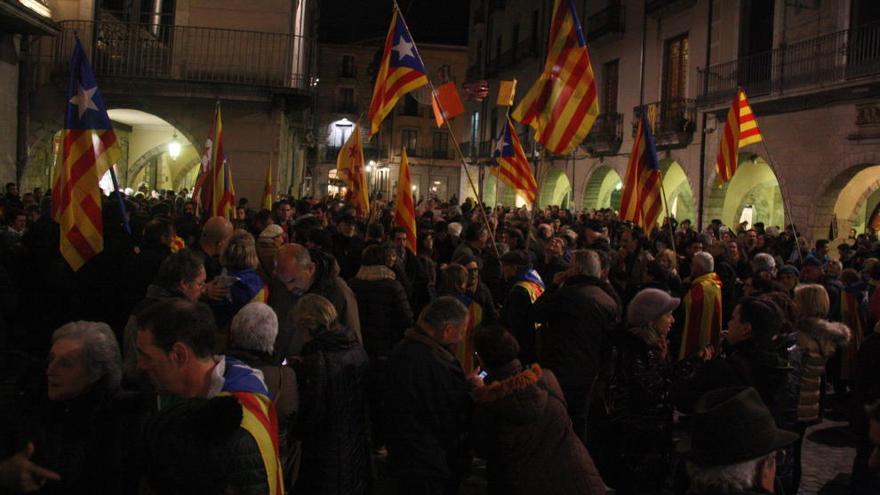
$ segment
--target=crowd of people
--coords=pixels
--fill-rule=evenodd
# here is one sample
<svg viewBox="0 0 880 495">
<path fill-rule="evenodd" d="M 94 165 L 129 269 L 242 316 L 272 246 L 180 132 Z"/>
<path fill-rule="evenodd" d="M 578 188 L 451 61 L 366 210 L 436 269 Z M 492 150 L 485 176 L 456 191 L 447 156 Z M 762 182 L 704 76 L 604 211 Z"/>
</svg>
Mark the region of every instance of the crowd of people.
<svg viewBox="0 0 880 495">
<path fill-rule="evenodd" d="M 74 273 L 59 253 L 60 228 L 51 217 L 51 198 L 38 189 L 23 195 L 10 183 L 0 201 L 4 226 L 0 232 L 0 418 L 0 491 L 52 493 L 359 494 L 458 494 L 476 466 L 484 465 L 488 493 L 633 494 L 798 493 L 804 435 L 834 405 L 845 408 L 858 443 L 851 480 L 854 494 L 880 493 L 880 245 L 873 235 L 855 233 L 835 247 L 821 239 L 808 244 L 791 226 L 725 225 L 715 219 L 699 232 L 690 221 L 669 219 L 649 232 L 619 220 L 612 209 L 577 213 L 556 206 L 540 210 L 430 200 L 417 203 L 417 251 L 408 250 L 408 231 L 393 224 L 393 206 L 377 198 L 368 217 L 359 216 L 340 198 L 277 199 L 271 210 L 254 210 L 242 198 L 232 219 L 204 216 L 185 192 L 118 198 L 104 198 L 104 250 Z"/>
</svg>

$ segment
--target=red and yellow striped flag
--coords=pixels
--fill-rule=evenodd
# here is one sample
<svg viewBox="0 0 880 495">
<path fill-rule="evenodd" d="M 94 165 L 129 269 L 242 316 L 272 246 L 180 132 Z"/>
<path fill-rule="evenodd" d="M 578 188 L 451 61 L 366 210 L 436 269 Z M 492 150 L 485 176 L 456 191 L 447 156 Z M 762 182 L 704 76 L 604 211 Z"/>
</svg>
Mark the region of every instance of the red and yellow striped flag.
<svg viewBox="0 0 880 495">
<path fill-rule="evenodd" d="M 523 196 L 529 205 L 533 205 L 537 196 L 537 184 L 529 163 L 512 122 L 507 118 L 507 124 L 497 142 L 492 155 L 498 166 L 490 168 L 490 172 L 497 176 L 503 182 Z"/>
<path fill-rule="evenodd" d="M 716 164 L 716 168 L 719 185 L 731 180 L 737 169 L 738 163 L 738 150 L 748 145 L 762 141 L 762 136 L 758 127 L 756 119 L 749 104 L 744 90 L 740 87 L 735 96 L 727 117 L 721 138 Z"/>
<path fill-rule="evenodd" d="M 428 83 L 425 67 L 403 18 L 402 14 L 394 7 L 390 28 L 387 34 L 368 113 L 368 118 L 370 122 L 370 136 L 374 135 L 379 130 L 381 123 L 395 105 L 399 98 L 407 93 Z"/>
<path fill-rule="evenodd" d="M 232 179 L 231 170 L 226 158 L 223 142 L 223 132 L 220 105 L 218 100 L 210 132 L 205 144 L 202 157 L 202 171 L 194 188 L 193 197 L 196 198 L 202 209 L 207 213 L 207 217 L 216 216 L 221 216 L 230 220 L 234 219 L 235 205 L 235 194 Z"/>
<path fill-rule="evenodd" d="M 401 158 L 395 205 L 394 225 L 399 226 L 406 230 L 407 234 L 407 243 L 406 248 L 410 250 L 413 255 L 417 253 L 416 221 L 414 204 L 412 194 L 413 192 L 406 149 L 403 147 Z"/>
<path fill-rule="evenodd" d="M 274 195 L 272 180 L 272 168 L 271 162 L 268 164 L 266 176 L 264 184 L 264 189 L 262 198 L 261 203 L 261 208 L 267 210 L 272 211 L 273 201 L 273 193 Z"/>
<path fill-rule="evenodd" d="M 102 196 L 99 181 L 121 155 L 115 134 L 91 67 L 77 37 L 71 59 L 71 70 L 60 166 L 56 168 L 52 194 L 52 216 L 60 225 L 60 252 L 74 272 L 103 249 Z"/>
<path fill-rule="evenodd" d="M 648 120 L 646 108 L 642 107 L 639 123 L 628 164 L 622 192 L 620 211 L 620 218 L 625 221 L 631 221 L 647 232 L 651 232 L 656 225 L 662 206 L 662 199 L 660 186 L 661 176 L 655 143 Z"/>
<path fill-rule="evenodd" d="M 573 0 L 555 0 L 548 44 L 548 53 L 542 74 L 512 113 L 513 118 L 534 128 L 536 140 L 549 150 L 558 154 L 567 154 L 580 144 L 590 131 L 599 113 L 598 97 L 590 59 L 585 39 Z"/>
<path fill-rule="evenodd" d="M 722 282 L 717 274 L 710 272 L 694 279 L 690 289 L 684 297 L 685 313 L 685 320 L 680 350 L 678 356 L 679 360 L 683 359 L 709 345 L 717 345 L 720 339 L 722 324 L 722 301 L 721 292 Z"/>
<path fill-rule="evenodd" d="M 277 415 L 274 404 L 271 399 L 261 393 L 239 392 L 232 392 L 223 392 L 219 395 L 231 395 L 238 399 L 242 407 L 242 418 L 241 427 L 251 434 L 258 446 L 266 473 L 269 490 L 268 495 L 284 495 L 283 471 L 280 460 L 279 435 Z"/>
<path fill-rule="evenodd" d="M 356 123 L 349 137 L 338 153 L 337 160 L 337 172 L 346 183 L 349 189 L 351 203 L 358 215 L 366 216 L 370 210 L 367 178 L 359 123 Z"/>
</svg>

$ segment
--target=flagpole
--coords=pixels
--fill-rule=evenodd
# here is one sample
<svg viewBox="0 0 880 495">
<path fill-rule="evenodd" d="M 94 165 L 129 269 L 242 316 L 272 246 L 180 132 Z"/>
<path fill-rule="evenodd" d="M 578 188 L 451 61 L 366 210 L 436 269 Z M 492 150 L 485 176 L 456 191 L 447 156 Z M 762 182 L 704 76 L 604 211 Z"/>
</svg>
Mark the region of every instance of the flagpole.
<svg viewBox="0 0 880 495">
<path fill-rule="evenodd" d="M 700 130 L 700 134 L 701 142 L 700 147 L 699 170 L 699 187 L 698 192 L 699 196 L 697 225 L 700 232 L 703 232 L 704 215 L 705 179 L 706 141 L 706 129 L 708 117 L 708 112 L 704 111 L 702 117 L 702 124 Z M 711 62 L 711 51 L 713 15 L 714 7 L 714 0 L 709 0 L 708 7 L 708 24 L 705 61 L 702 89 L 703 96 L 708 93 L 708 69 Z"/>
<path fill-rule="evenodd" d="M 798 254 L 798 258 L 803 265 L 804 258 L 800 248 L 800 243 L 798 231 L 794 221 L 793 214 L 787 192 L 784 188 L 782 183 L 779 179 L 779 175 L 777 171 L 776 163 L 771 154 L 766 142 L 766 138 L 762 138 L 761 142 L 768 160 L 771 169 L 779 185 L 783 202 L 783 209 L 788 211 L 790 225 L 792 226 L 792 230 L 795 242 L 795 248 Z M 783 221 L 783 231 L 785 226 Z"/>
<path fill-rule="evenodd" d="M 488 221 L 485 209 L 479 199 L 479 193 L 476 187 L 471 174 L 467 167 L 466 159 L 462 152 L 457 138 L 451 126 L 450 120 L 446 116 L 447 114 L 440 99 L 436 97 L 436 90 L 430 77 L 425 74 L 431 94 L 432 101 L 435 101 L 442 116 L 448 133 L 452 141 L 455 152 L 465 172 L 467 180 L 473 193 L 479 208 L 481 216 L 489 234 L 496 257 L 500 258 L 500 254 L 497 248 L 494 231 Z M 396 0 L 393 0 L 394 7 L 400 16 L 401 20 L 409 33 L 408 27 Z"/>
</svg>

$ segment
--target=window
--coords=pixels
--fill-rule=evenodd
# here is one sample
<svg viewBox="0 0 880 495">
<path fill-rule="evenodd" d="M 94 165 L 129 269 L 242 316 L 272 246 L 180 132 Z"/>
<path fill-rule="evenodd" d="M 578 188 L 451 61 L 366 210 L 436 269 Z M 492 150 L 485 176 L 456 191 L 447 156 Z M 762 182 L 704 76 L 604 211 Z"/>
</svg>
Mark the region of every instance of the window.
<svg viewBox="0 0 880 495">
<path fill-rule="evenodd" d="M 611 114 L 617 114 L 618 104 L 618 92 L 619 70 L 619 60 L 614 60 L 603 64 L 602 104 L 600 108 L 601 112 Z"/>
<path fill-rule="evenodd" d="M 498 137 L 498 108 L 496 107 L 491 111 L 490 130 L 491 135 L 490 140 L 495 141 Z"/>
<path fill-rule="evenodd" d="M 357 113 L 356 110 L 354 100 L 354 88 L 338 88 L 337 95 L 337 112 L 346 113 Z"/>
<path fill-rule="evenodd" d="M 498 36 L 496 39 L 495 55 L 494 60 L 494 64 L 497 69 L 500 64 L 501 60 L 502 46 L 502 36 Z"/>
<path fill-rule="evenodd" d="M 470 119 L 471 129 L 470 142 L 471 148 L 469 151 L 469 155 L 472 156 L 478 149 L 478 141 L 480 134 L 480 111 L 473 111 Z"/>
<path fill-rule="evenodd" d="M 479 68 L 480 65 L 483 61 L 483 44 L 482 40 L 478 40 L 477 42 L 476 51 L 476 64 Z"/>
<path fill-rule="evenodd" d="M 438 76 L 438 84 L 443 84 L 452 80 L 453 80 L 451 66 L 447 64 L 444 64 L 439 67 L 437 72 Z"/>
<path fill-rule="evenodd" d="M 509 63 L 515 63 L 517 58 L 517 51 L 519 40 L 519 34 L 520 28 L 518 24 L 514 26 L 512 32 L 511 49 L 512 57 Z"/>
<path fill-rule="evenodd" d="M 419 106 L 418 101 L 413 98 L 410 94 L 406 94 L 404 98 L 404 103 L 401 108 L 400 115 L 407 116 L 412 116 L 417 117 L 421 115 Z"/>
<path fill-rule="evenodd" d="M 685 34 L 678 37 L 667 40 L 665 44 L 664 61 L 664 67 L 662 84 L 663 90 L 662 95 L 662 99 L 666 101 L 685 98 L 687 93 L 688 57 L 688 36 Z"/>
<path fill-rule="evenodd" d="M 407 154 L 410 155 L 415 156 L 417 151 L 418 137 L 418 131 L 410 129 L 405 129 L 401 131 L 401 145 L 406 148 Z"/>
<path fill-rule="evenodd" d="M 350 55 L 343 55 L 341 64 L 340 69 L 340 77 L 351 78 L 356 76 L 355 69 L 354 60 L 354 56 Z"/>
<path fill-rule="evenodd" d="M 448 134 L 444 132 L 435 132 L 433 135 L 433 139 L 432 158 L 445 159 L 449 158 L 448 154 L 449 146 Z"/>
</svg>

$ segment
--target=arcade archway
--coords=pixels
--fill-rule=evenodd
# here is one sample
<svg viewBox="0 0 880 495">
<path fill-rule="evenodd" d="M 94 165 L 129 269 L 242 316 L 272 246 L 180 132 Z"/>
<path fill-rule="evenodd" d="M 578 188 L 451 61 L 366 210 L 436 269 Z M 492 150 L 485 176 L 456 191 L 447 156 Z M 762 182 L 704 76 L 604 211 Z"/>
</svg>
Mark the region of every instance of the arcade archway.
<svg viewBox="0 0 880 495">
<path fill-rule="evenodd" d="M 847 239 L 851 228 L 858 234 L 880 229 L 880 172 L 880 165 L 860 167 L 854 174 L 850 173 L 841 174 L 849 179 L 837 193 L 834 202 L 832 218 L 836 218 L 838 230 L 837 240 Z M 827 238 L 830 221 L 826 222 L 817 217 L 818 224 L 814 226 L 814 239 Z"/>
<path fill-rule="evenodd" d="M 720 187 L 713 187 L 709 193 L 708 204 L 708 219 L 720 219 L 724 224 L 732 227 L 744 221 L 748 222 L 749 226 L 761 222 L 767 227 L 774 226 L 782 228 L 785 222 L 785 215 L 782 195 L 778 180 L 768 163 L 760 157 L 753 155 L 741 154 L 737 170 L 732 179 Z"/>
<path fill-rule="evenodd" d="M 601 165 L 594 170 L 587 182 L 584 188 L 582 199 L 582 205 L 585 210 L 594 209 L 612 208 L 618 210 L 620 206 L 620 201 L 623 183 L 621 178 L 617 171 L 606 165 Z"/>
<path fill-rule="evenodd" d="M 572 189 L 571 184 L 564 170 L 557 167 L 551 167 L 547 169 L 540 187 L 538 204 L 541 208 L 550 205 L 558 205 L 565 208 L 569 207 L 569 195 Z"/>
<path fill-rule="evenodd" d="M 696 213 L 693 194 L 691 188 L 684 170 L 679 163 L 670 159 L 660 161 L 660 166 L 663 179 L 663 185 L 666 195 L 666 202 L 661 214 L 661 218 L 671 216 L 679 221 L 687 219 L 694 221 L 696 218 Z M 669 211 L 666 210 L 667 206 Z"/>
</svg>

